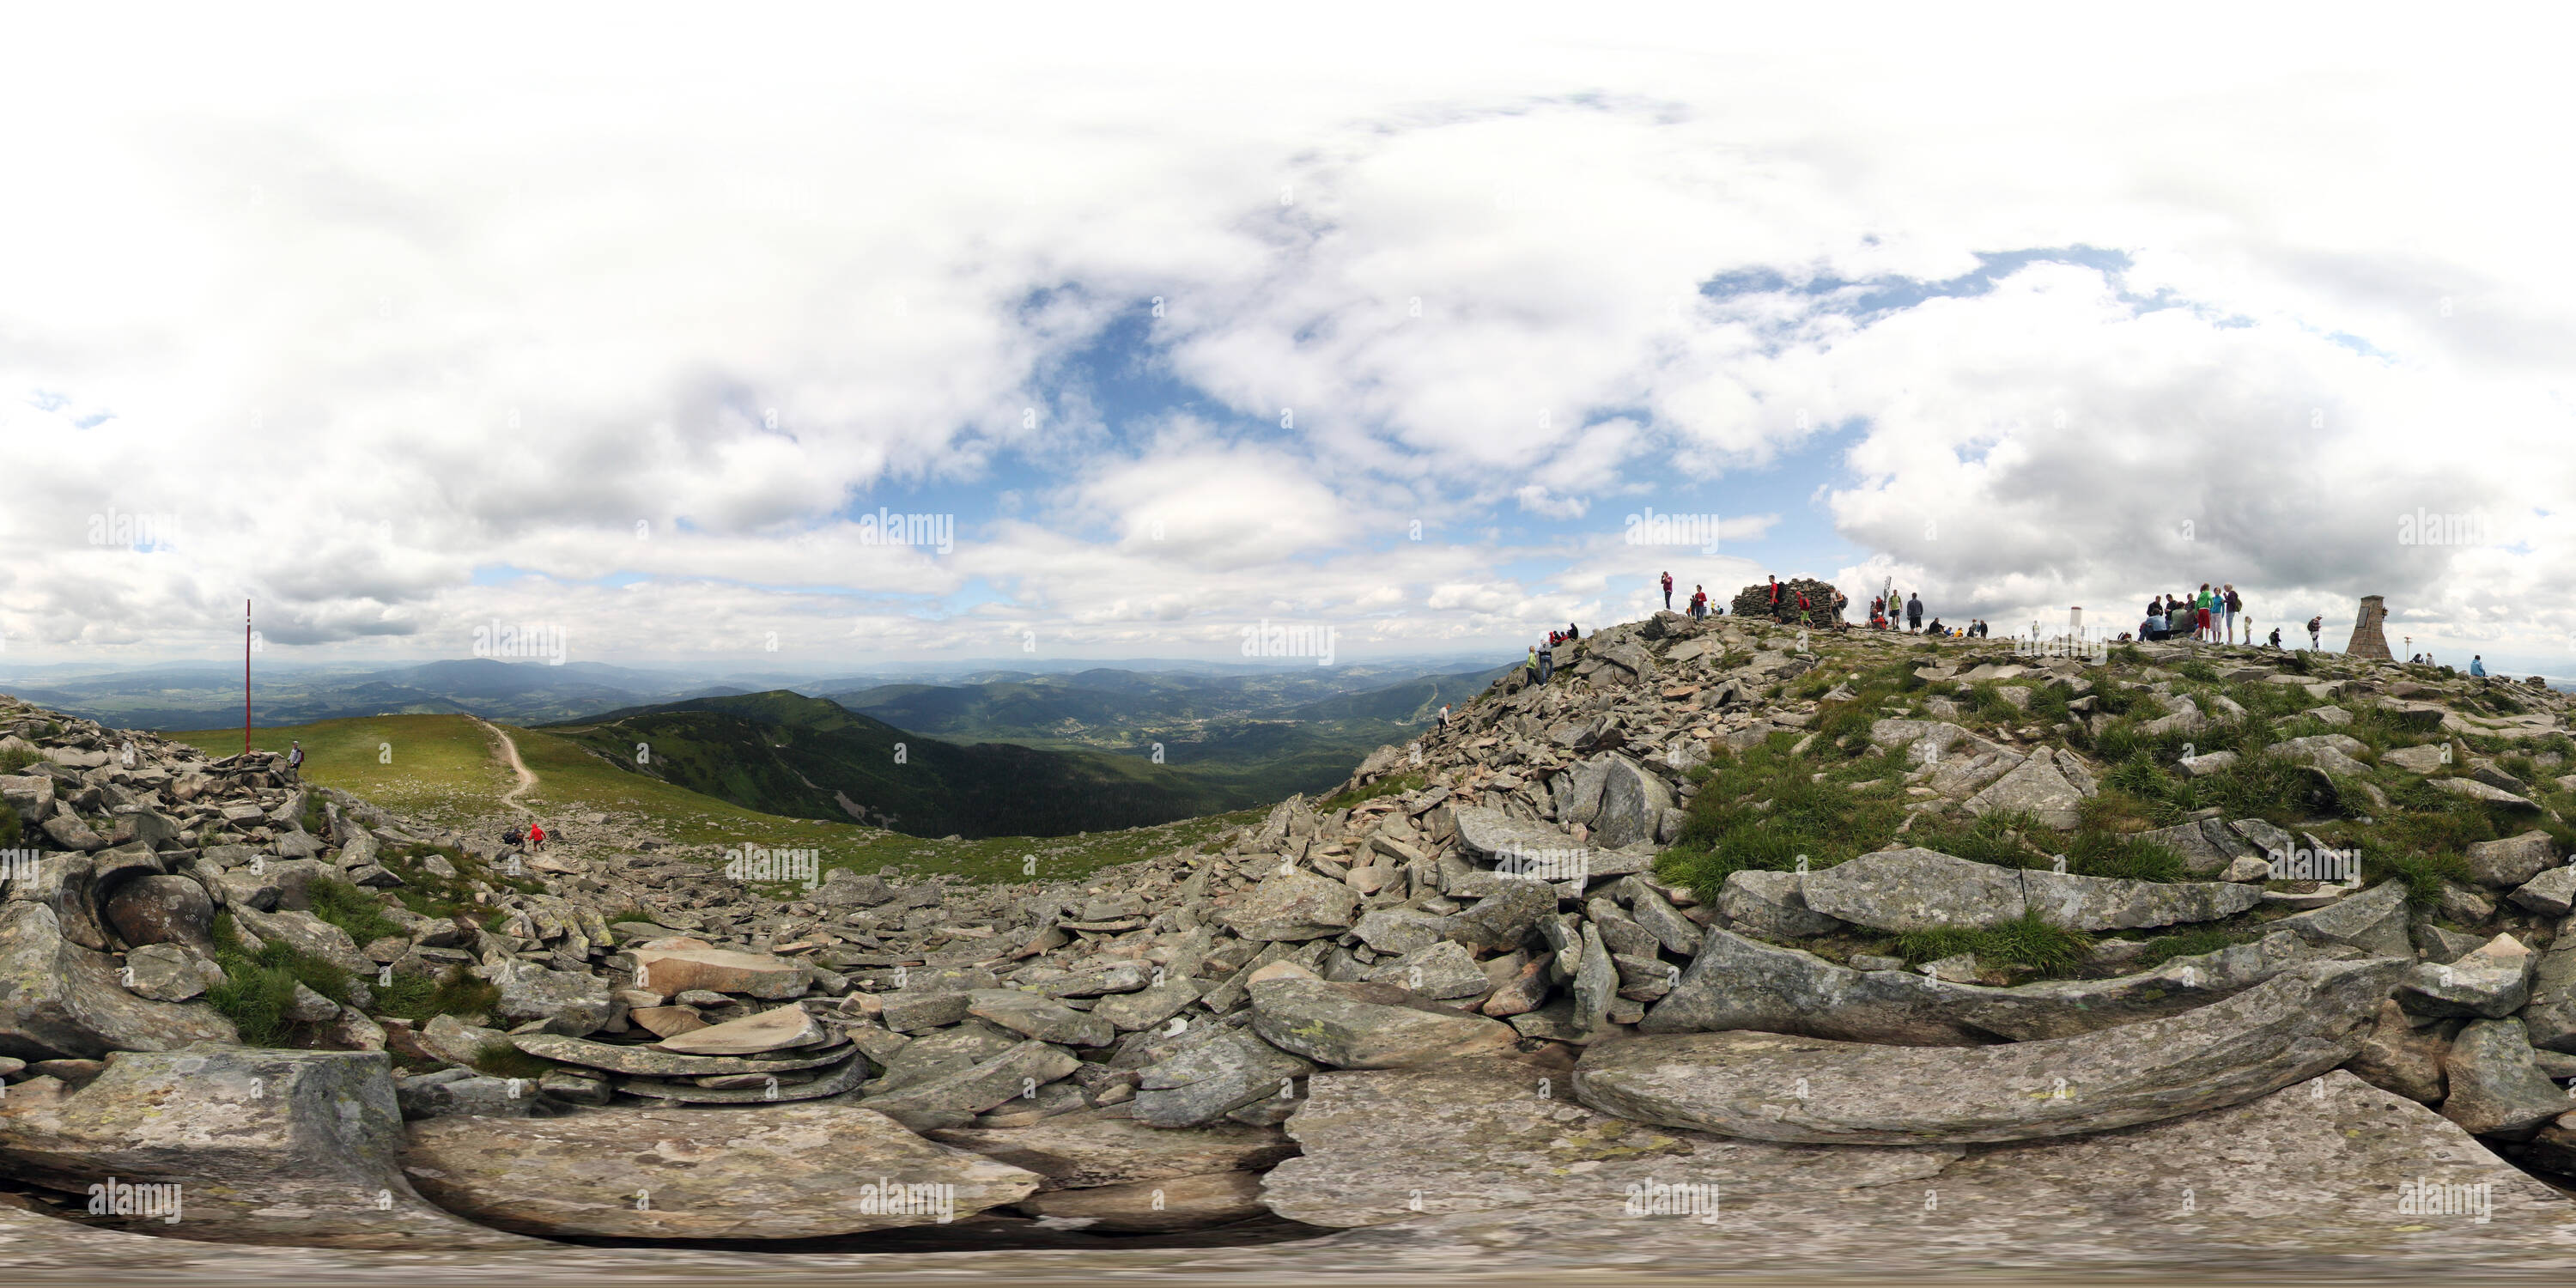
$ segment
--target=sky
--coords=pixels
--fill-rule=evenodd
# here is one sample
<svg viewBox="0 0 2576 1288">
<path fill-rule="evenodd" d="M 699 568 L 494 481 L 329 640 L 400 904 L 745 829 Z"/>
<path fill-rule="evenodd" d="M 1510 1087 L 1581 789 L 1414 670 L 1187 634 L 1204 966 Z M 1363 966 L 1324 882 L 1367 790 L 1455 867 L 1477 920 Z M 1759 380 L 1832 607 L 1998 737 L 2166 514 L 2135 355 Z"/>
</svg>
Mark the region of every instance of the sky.
<svg viewBox="0 0 2576 1288">
<path fill-rule="evenodd" d="M 426 16 L 320 7 L 50 14 L 17 24 L 0 94 L 0 666 L 237 656 L 248 598 L 265 652 L 311 662 L 469 657 L 505 632 L 541 637 L 573 660 L 831 667 L 962 658 L 1208 657 L 1328 637 L 1337 657 L 1514 654 L 1551 625 L 1632 619 L 1659 605 L 1658 572 L 1722 598 L 1770 574 L 1828 577 L 1859 600 L 1890 579 L 1948 621 L 2132 626 L 2149 593 L 2234 582 L 2260 629 L 2345 640 L 2359 595 L 2388 597 L 2390 643 L 2519 673 L 2576 674 L 2575 265 L 2566 226 L 2564 29 L 2171 7 L 2116 21 L 2054 9 L 1765 11 L 1675 7 L 981 9 L 962 13 L 457 6 Z M 1679 516 L 1686 541 L 1632 543 L 1649 515 Z"/>
</svg>

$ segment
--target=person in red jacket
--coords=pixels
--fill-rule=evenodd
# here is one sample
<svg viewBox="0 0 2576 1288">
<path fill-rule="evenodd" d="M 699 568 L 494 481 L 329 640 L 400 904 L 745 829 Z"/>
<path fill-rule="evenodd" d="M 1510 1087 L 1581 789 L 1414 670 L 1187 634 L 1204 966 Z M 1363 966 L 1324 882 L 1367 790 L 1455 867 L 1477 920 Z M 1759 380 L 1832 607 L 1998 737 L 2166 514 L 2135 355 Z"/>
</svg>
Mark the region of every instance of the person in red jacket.
<svg viewBox="0 0 2576 1288">
<path fill-rule="evenodd" d="M 541 849 L 545 840 L 545 832 L 541 825 L 532 822 L 528 831 L 528 847 L 532 852 Z"/>
<path fill-rule="evenodd" d="M 1670 612 L 1674 582 L 1668 570 L 1661 574 L 1661 585 L 1665 610 Z"/>
</svg>

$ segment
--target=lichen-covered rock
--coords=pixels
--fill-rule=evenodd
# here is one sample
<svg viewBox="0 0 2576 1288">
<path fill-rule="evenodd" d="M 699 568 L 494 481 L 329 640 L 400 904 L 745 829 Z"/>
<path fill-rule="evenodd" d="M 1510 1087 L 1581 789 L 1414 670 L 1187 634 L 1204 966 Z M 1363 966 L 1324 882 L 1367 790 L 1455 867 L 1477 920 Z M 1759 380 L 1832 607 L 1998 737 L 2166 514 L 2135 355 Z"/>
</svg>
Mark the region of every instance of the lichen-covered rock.
<svg viewBox="0 0 2576 1288">
<path fill-rule="evenodd" d="M 1486 1055 L 1404 1070 L 1325 1072 L 1311 1079 L 1308 1101 L 1285 1125 L 1303 1151 L 1270 1171 L 1264 1186 L 1271 1211 L 1308 1224 L 1336 1227 L 1375 1226 L 1462 1211 L 1505 1208 L 1618 1217 L 1631 1184 L 1669 1183 L 1678 1176 L 1723 1176 L 1727 1199 L 1740 1203 L 1760 1194 L 1833 1190 L 1928 1180 L 1962 1155 L 1957 1148 L 1879 1149 L 1783 1145 L 1664 1130 L 1601 1114 L 1573 1100 L 1564 1068 Z"/>
<path fill-rule="evenodd" d="M 1339 934 L 1351 928 L 1360 896 L 1344 882 L 1328 880 L 1303 868 L 1269 875 L 1236 905 L 1226 909 L 1219 918 L 1242 938 L 1261 941 L 1308 940 Z"/>
<path fill-rule="evenodd" d="M 2448 1094 L 2439 1107 L 2442 1115 L 2474 1135 L 2525 1133 L 2570 1111 L 2568 1094 L 2539 1072 L 2522 1023 L 2511 1019 L 2487 1019 L 2469 1023 L 2452 1041 L 2443 1062 Z"/>
<path fill-rule="evenodd" d="M 2302 964 L 2228 1000 L 2172 1016 L 2070 1037 L 1975 1048 L 1891 1047 L 1749 1032 L 1644 1037 L 1588 1048 L 1573 1078 L 1579 1099 L 1598 1110 L 1642 1121 L 1748 1138 L 1804 1143 L 1911 1144 L 2009 1141 L 2113 1129 L 2243 1102 L 2342 1064 L 2357 1050 L 2402 963 L 2372 960 Z"/>
<path fill-rule="evenodd" d="M 103 1179 L 182 1186 L 182 1218 L 161 1232 L 199 1240 L 395 1250 L 509 1249 L 526 1241 L 458 1220 L 416 1196 L 398 1165 L 403 1126 L 387 1059 L 380 1053 L 282 1051 L 207 1044 L 175 1051 L 115 1053 L 89 1084 L 61 1098 L 0 1097 L 0 1166 L 17 1179 L 77 1195 Z"/>
<path fill-rule="evenodd" d="M 714 1111 L 616 1108 L 551 1118 L 442 1117 L 410 1124 L 402 1167 L 422 1192 L 449 1209 L 492 1226 L 541 1236 L 658 1239 L 792 1239 L 934 1224 L 1019 1200 L 1037 1189 L 1039 1177 L 1004 1163 L 922 1139 L 881 1113 L 847 1104 L 801 1104 Z"/>
<path fill-rule="evenodd" d="M 51 907 L 42 902 L 13 900 L 0 904 L 0 1055 L 32 1061 L 62 1058 L 97 1059 L 112 1051 L 164 1051 L 204 1041 L 229 1042 L 238 1039 L 232 1023 L 202 1001 L 155 1000 L 123 985 L 124 969 L 111 957 L 65 939 Z"/>
<path fill-rule="evenodd" d="M 1504 1049 L 1518 1041 L 1513 1029 L 1495 1020 L 1436 1004 L 1402 989 L 1378 984 L 1280 978 L 1252 984 L 1253 1026 L 1263 1040 L 1280 1049 L 1336 1068 L 1391 1068 Z"/>
</svg>

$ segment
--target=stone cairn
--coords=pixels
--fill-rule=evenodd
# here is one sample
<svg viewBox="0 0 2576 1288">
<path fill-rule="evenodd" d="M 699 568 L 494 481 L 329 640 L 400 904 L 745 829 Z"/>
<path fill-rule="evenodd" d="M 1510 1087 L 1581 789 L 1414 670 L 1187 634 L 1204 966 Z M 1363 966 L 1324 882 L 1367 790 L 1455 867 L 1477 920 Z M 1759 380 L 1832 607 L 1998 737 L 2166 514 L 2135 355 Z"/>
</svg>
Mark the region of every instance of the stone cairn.
<svg viewBox="0 0 2576 1288">
<path fill-rule="evenodd" d="M 1816 627 L 1833 625 L 1837 619 L 1833 606 L 1836 587 L 1829 583 L 1812 579 L 1794 579 L 1782 583 L 1786 612 L 1775 620 Z M 1773 617 L 1769 594 L 1769 581 L 1745 587 L 1734 596 L 1729 606 L 1729 612 L 1737 617 Z M 1802 592 L 1808 595 L 1811 607 L 1802 621 L 1794 606 L 1796 595 Z M 1866 604 L 1846 605 L 1866 616 Z"/>
<path fill-rule="evenodd" d="M 2350 656 L 2393 661 L 2393 655 L 2385 638 L 2383 627 L 2386 615 L 2383 596 L 2371 595 L 2362 598 L 2355 626 L 2345 652 Z"/>
</svg>

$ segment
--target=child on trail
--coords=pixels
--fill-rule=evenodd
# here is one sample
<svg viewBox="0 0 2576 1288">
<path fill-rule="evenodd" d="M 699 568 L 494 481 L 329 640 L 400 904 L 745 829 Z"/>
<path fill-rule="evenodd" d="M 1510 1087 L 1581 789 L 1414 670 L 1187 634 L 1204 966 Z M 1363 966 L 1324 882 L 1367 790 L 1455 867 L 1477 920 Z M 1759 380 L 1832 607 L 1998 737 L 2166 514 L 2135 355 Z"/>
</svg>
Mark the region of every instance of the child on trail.
<svg viewBox="0 0 2576 1288">
<path fill-rule="evenodd" d="M 546 838 L 546 833 L 540 824 L 531 822 L 528 833 L 528 846 L 531 852 L 541 850 Z"/>
</svg>

